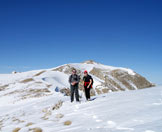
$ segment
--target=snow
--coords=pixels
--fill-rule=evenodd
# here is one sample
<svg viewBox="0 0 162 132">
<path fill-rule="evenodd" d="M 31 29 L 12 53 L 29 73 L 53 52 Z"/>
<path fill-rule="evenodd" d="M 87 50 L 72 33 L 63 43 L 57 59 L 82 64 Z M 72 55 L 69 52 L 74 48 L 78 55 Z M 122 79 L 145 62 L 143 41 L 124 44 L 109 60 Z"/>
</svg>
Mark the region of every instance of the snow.
<svg viewBox="0 0 162 132">
<path fill-rule="evenodd" d="M 129 84 L 134 88 L 137 90 L 138 89 L 133 82 L 129 80 Z"/>
<path fill-rule="evenodd" d="M 89 64 L 83 63 L 73 63 L 69 64 L 69 65 L 77 69 L 81 69 L 82 71 L 87 70 L 88 72 L 92 70 L 94 67 L 97 68 L 108 71 L 110 71 L 118 69 L 123 70 L 127 72 L 129 73 L 127 74 L 133 75 L 137 74 L 132 70 L 127 68 L 118 67 L 108 66 L 98 63 Z"/>
<path fill-rule="evenodd" d="M 43 70 L 34 70 L 36 71 L 31 71 L 19 73 L 13 74 L 0 74 L 0 84 L 5 84 L 14 83 L 18 81 L 19 80 L 21 80 L 32 77 L 33 76 L 37 73 Z"/>
<path fill-rule="evenodd" d="M 54 68 L 48 69 L 37 70 L 26 72 L 11 74 L 0 74 L 0 84 L 1 86 L 5 85 L 9 85 L 9 88 L 14 87 L 13 91 L 14 89 L 15 91 L 15 87 L 25 87 L 23 88 L 27 87 L 22 84 L 20 84 L 20 81 L 31 78 L 38 82 L 42 82 L 53 86 L 52 87 L 51 89 L 55 89 L 57 87 L 61 88 L 65 88 L 69 87 L 69 85 L 68 81 L 69 75 L 64 73 L 64 72 L 54 71 L 52 70 L 60 67 L 58 67 Z M 97 68 L 101 69 L 106 72 L 109 72 L 116 69 L 120 69 L 126 71 L 131 75 L 135 75 L 136 74 L 133 70 L 125 68 L 116 67 L 108 66 L 98 63 L 89 64 L 85 63 L 70 63 L 72 64 L 67 64 L 71 67 L 75 67 L 73 68 L 79 69 L 83 72 L 84 70 L 91 71 L 94 67 Z M 94 80 L 94 87 L 101 85 L 104 81 L 105 80 L 102 80 L 97 77 L 93 76 Z M 120 84 L 124 89 L 125 87 L 122 83 L 115 79 L 116 83 Z M 43 71 L 44 71 L 41 75 L 37 76 L 34 76 L 37 74 Z M 67 66 L 66 64 L 61 66 L 65 66 L 63 70 L 63 71 L 66 70 Z M 15 84 L 16 83 L 18 84 Z"/>
<path fill-rule="evenodd" d="M 159 86 L 147 89 L 131 91 L 119 92 L 112 93 L 99 95 L 92 97 L 92 101 L 86 102 L 85 100 L 84 93 L 80 92 L 81 99 L 81 103 L 70 103 L 70 97 L 65 96 L 60 93 L 55 91 L 56 88 L 65 88 L 69 87 L 68 79 L 69 75 L 63 72 L 55 71 L 53 69 L 45 69 L 26 72 L 11 74 L 0 74 L 0 86 L 2 87 L 8 85 L 6 88 L 0 91 L 0 132 L 12 132 L 14 128 L 18 127 L 22 129 L 18 132 L 31 132 L 30 129 L 34 128 L 39 127 L 45 132 L 56 132 L 54 131 L 63 132 L 84 132 L 82 131 L 89 132 L 162 132 L 162 86 Z M 107 72 L 117 69 L 121 69 L 127 72 L 132 76 L 136 74 L 133 70 L 125 68 L 107 66 L 97 63 L 90 64 L 82 63 L 73 63 L 69 66 L 79 69 L 83 72 L 85 70 L 91 71 L 95 67 Z M 51 93 L 46 93 L 42 96 L 35 96 L 31 98 L 29 95 L 33 93 L 26 93 L 32 89 L 43 89 L 48 87 L 46 86 L 49 85 L 48 89 Z M 94 80 L 94 87 L 98 86 L 102 87 L 101 83 L 104 81 L 95 76 L 92 75 Z M 63 105 L 57 110 L 53 110 L 53 107 L 61 101 L 63 101 Z M 125 88 L 121 83 L 110 75 L 108 77 L 115 81 L 121 86 Z M 73 123 L 69 126 L 65 126 L 64 122 L 69 120 Z M 26 83 L 22 83 L 21 81 L 27 79 L 34 79 Z M 64 118 L 57 118 L 57 114 L 62 114 Z M 136 86 L 131 82 L 129 82 L 132 87 L 136 88 Z M 24 100 L 20 97 L 26 96 L 24 95 L 29 94 Z M 34 124 L 30 126 L 25 126 L 30 122 Z M 34 76 L 39 73 L 42 72 L 39 76 Z"/>
<path fill-rule="evenodd" d="M 14 103 L 10 102 L 10 98 L 4 96 L 0 103 L 0 120 L 3 120 L 3 126 L 1 130 L 3 132 L 12 132 L 13 128 L 19 127 L 21 128 L 20 132 L 28 132 L 30 128 L 38 127 L 42 128 L 44 132 L 51 132 L 55 131 L 62 132 L 72 132 L 76 131 L 80 132 L 84 131 L 89 132 L 108 132 L 106 131 L 115 132 L 162 132 L 162 86 L 146 89 L 133 91 L 119 92 L 100 95 L 93 97 L 94 101 L 86 102 L 84 98 L 81 99 L 81 103 L 69 103 L 69 97 L 66 97 L 59 93 L 55 92 L 51 95 L 39 98 L 29 99 Z M 63 106 L 58 110 L 52 110 L 52 107 L 60 100 L 64 101 Z M 52 113 L 49 115 L 47 120 L 43 120 L 44 113 L 41 110 L 46 109 Z M 63 123 L 68 120 L 72 121 L 72 125 L 68 126 L 64 126 Z M 64 115 L 64 117 L 60 119 L 56 119 L 56 115 L 60 113 Z M 35 123 L 31 126 L 27 127 L 26 124 L 30 122 Z M 24 121 L 20 123 L 17 121 L 13 121 L 14 118 Z M 5 104 L 4 105 L 4 101 L 9 103 Z"/>
<path fill-rule="evenodd" d="M 51 84 L 53 84 L 53 87 L 56 87 L 67 88 L 69 85 L 68 81 L 69 75 L 63 73 L 58 71 L 54 71 L 50 72 L 52 71 L 48 71 L 38 77 L 36 78 L 41 78 L 45 81 Z"/>
</svg>

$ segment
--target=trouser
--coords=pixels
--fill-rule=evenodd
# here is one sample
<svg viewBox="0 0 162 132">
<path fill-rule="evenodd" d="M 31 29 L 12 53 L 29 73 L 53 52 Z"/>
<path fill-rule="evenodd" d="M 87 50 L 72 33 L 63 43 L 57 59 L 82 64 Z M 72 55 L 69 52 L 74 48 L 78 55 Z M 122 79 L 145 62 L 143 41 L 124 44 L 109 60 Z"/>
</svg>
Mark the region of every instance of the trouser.
<svg viewBox="0 0 162 132">
<path fill-rule="evenodd" d="M 91 88 L 87 88 L 87 86 L 84 86 L 85 91 L 85 95 L 87 100 L 90 99 L 90 92 Z"/>
<path fill-rule="evenodd" d="M 71 84 L 71 102 L 75 101 L 74 100 L 74 92 L 75 94 L 76 101 L 79 101 L 79 96 L 78 85 L 74 85 L 73 87 Z"/>
</svg>

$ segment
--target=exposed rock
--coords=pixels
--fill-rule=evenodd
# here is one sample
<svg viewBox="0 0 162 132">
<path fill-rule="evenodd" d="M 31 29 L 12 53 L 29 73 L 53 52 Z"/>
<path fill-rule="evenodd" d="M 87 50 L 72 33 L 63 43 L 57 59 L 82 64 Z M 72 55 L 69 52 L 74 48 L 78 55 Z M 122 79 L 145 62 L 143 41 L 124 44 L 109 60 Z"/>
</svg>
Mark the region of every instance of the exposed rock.
<svg viewBox="0 0 162 132">
<path fill-rule="evenodd" d="M 21 83 L 27 83 L 35 80 L 32 78 L 27 78 L 29 79 L 22 80 Z"/>
<path fill-rule="evenodd" d="M 56 106 L 53 106 L 52 110 L 58 110 L 62 105 L 63 103 L 64 102 L 60 100 L 57 104 L 54 105 Z"/>
<path fill-rule="evenodd" d="M 14 90 L 14 91 L 6 93 L 6 94 L 3 95 L 6 96 L 14 94 L 20 94 L 19 99 L 22 100 L 32 98 L 37 98 L 35 97 L 39 98 L 38 97 L 46 96 L 50 95 L 50 92 L 47 88 L 37 89 L 30 88 L 28 89 Z"/>
<path fill-rule="evenodd" d="M 97 63 L 93 60 L 87 60 L 89 61 L 85 61 L 82 63 L 89 64 L 93 64 Z"/>
<path fill-rule="evenodd" d="M 63 70 L 64 70 L 66 66 L 68 67 L 68 65 L 64 65 L 65 66 L 61 66 L 54 69 L 52 69 L 52 71 L 56 71 L 63 72 Z M 70 67 L 69 66 L 69 68 L 70 68 Z"/>
<path fill-rule="evenodd" d="M 33 132 L 42 132 L 44 131 L 40 128 L 33 128 L 33 130 L 32 128 Z"/>
<path fill-rule="evenodd" d="M 120 91 L 125 91 L 125 89 L 121 87 L 121 85 L 116 81 L 115 81 L 107 76 L 105 76 L 105 87 L 106 85 L 109 89 L 109 86 L 111 86 L 111 90 L 113 91 L 117 90 L 115 91 L 122 90 Z"/>
<path fill-rule="evenodd" d="M 100 89 L 96 88 L 96 92 L 99 94 L 107 92 L 110 90 L 113 91 L 125 91 L 126 89 L 133 90 L 137 89 L 146 88 L 154 86 L 153 84 L 152 84 L 143 77 L 136 73 L 133 75 L 129 74 L 127 71 L 119 69 L 111 70 L 113 71 L 107 71 L 99 68 L 95 68 L 95 67 L 90 71 L 90 75 L 91 74 L 101 79 L 102 80 L 104 80 L 104 83 L 102 83 L 102 87 L 103 87 L 107 88 L 103 90 L 98 90 Z"/>
<path fill-rule="evenodd" d="M 75 69 L 76 69 L 78 75 L 80 75 L 82 73 L 81 70 L 71 66 L 68 64 L 61 66 L 54 69 L 51 71 L 55 71 L 64 72 L 64 73 L 69 75 L 72 74 L 72 70 Z"/>
<path fill-rule="evenodd" d="M 1 91 L 7 88 L 9 85 L 2 85 L 4 86 L 0 86 L 0 91 Z"/>
<path fill-rule="evenodd" d="M 48 120 L 50 118 L 48 117 L 52 115 L 51 109 L 50 108 L 46 108 L 41 111 L 45 114 L 44 115 L 42 118 L 44 120 Z"/>
<path fill-rule="evenodd" d="M 13 122 L 22 123 L 26 121 L 22 120 L 21 120 L 15 117 L 12 117 L 12 120 Z"/>
<path fill-rule="evenodd" d="M 72 122 L 68 120 L 69 121 L 65 121 L 64 124 L 66 126 L 68 126 L 72 124 Z"/>
<path fill-rule="evenodd" d="M 113 70 L 111 73 L 111 75 L 115 78 L 116 78 L 122 83 L 129 89 L 131 90 L 138 89 L 146 88 L 151 87 L 154 85 L 148 81 L 143 77 L 140 75 L 136 73 L 135 75 L 131 75 L 124 71 L 118 70 Z M 130 84 L 132 83 L 135 87 L 134 87 Z"/>
<path fill-rule="evenodd" d="M 46 88 L 42 89 L 29 89 L 29 92 L 34 93 L 49 93 L 50 91 Z"/>
<path fill-rule="evenodd" d="M 70 89 L 68 88 L 64 88 L 59 91 L 64 94 L 66 96 L 70 96 Z"/>
<path fill-rule="evenodd" d="M 12 74 L 16 74 L 17 72 L 16 71 L 12 71 Z"/>
<path fill-rule="evenodd" d="M 105 88 L 103 88 L 102 91 L 102 93 L 108 93 L 109 91 L 109 89 Z"/>
<path fill-rule="evenodd" d="M 92 88 L 90 91 L 90 95 L 93 96 L 97 95 L 96 94 L 94 89 Z"/>
<path fill-rule="evenodd" d="M 16 128 L 11 132 L 19 132 L 21 128 Z"/>
<path fill-rule="evenodd" d="M 95 89 L 98 95 L 102 94 L 102 91 L 100 89 L 96 88 Z"/>
<path fill-rule="evenodd" d="M 34 123 L 30 122 L 26 124 L 26 127 L 32 126 Z"/>
<path fill-rule="evenodd" d="M 35 77 L 40 75 L 44 73 L 45 72 L 47 71 L 44 70 L 34 75 Z"/>
<path fill-rule="evenodd" d="M 56 117 L 58 119 L 63 118 L 65 116 L 62 114 L 57 114 Z"/>
<path fill-rule="evenodd" d="M 105 75 L 104 77 L 103 70 L 102 69 L 96 68 L 94 67 L 89 73 L 101 79 L 101 80 L 105 80 Z"/>
<path fill-rule="evenodd" d="M 49 88 L 53 85 L 49 84 L 45 86 L 49 87 L 47 88 Z"/>
</svg>

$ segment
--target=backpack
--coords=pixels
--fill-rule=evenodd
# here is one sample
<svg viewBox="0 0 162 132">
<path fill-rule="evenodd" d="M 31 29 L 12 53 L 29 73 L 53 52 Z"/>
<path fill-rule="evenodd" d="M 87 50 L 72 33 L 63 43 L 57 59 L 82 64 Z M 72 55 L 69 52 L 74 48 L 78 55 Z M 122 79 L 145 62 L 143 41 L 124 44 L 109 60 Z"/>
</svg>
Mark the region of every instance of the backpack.
<svg viewBox="0 0 162 132">
<path fill-rule="evenodd" d="M 91 85 L 93 86 L 94 81 L 91 75 L 92 83 Z"/>
<path fill-rule="evenodd" d="M 94 81 L 91 75 L 89 75 L 92 81 L 92 84 L 91 85 L 93 86 Z"/>
</svg>

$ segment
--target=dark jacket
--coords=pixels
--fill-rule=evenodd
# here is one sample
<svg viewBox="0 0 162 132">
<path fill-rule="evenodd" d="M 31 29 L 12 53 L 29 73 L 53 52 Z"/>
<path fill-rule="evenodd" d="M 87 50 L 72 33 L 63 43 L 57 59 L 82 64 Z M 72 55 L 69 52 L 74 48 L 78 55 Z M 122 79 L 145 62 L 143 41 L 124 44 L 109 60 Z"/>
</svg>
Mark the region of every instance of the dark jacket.
<svg viewBox="0 0 162 132">
<path fill-rule="evenodd" d="M 70 86 L 72 82 L 76 82 L 76 85 L 78 85 L 80 81 L 80 77 L 76 74 L 74 75 L 70 75 L 69 80 Z"/>
<path fill-rule="evenodd" d="M 83 77 L 84 85 L 86 87 L 89 85 L 90 81 L 91 79 L 92 81 L 92 83 L 90 87 L 91 89 L 93 84 L 93 80 L 92 76 L 88 75 Z"/>
</svg>

